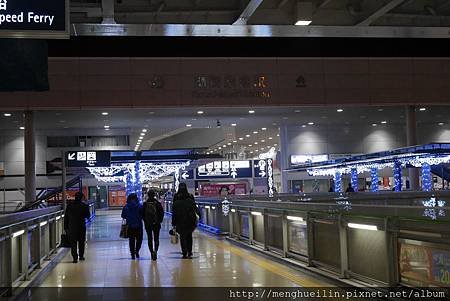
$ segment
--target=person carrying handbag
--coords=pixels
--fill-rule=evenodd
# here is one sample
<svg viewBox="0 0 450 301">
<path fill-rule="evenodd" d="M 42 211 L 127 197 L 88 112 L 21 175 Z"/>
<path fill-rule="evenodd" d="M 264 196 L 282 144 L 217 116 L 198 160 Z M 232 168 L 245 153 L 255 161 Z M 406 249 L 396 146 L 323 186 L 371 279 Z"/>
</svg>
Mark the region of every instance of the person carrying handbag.
<svg viewBox="0 0 450 301">
<path fill-rule="evenodd" d="M 157 260 L 157 254 L 159 247 L 159 239 L 161 224 L 164 218 L 164 210 L 160 202 L 156 198 L 156 194 L 154 190 L 149 190 L 147 194 L 148 198 L 143 207 L 143 218 L 148 238 L 148 245 L 151 255 L 152 260 L 155 261 Z"/>
<path fill-rule="evenodd" d="M 142 206 L 139 202 L 137 195 L 133 193 L 127 196 L 127 203 L 124 207 L 122 211 L 121 217 L 126 220 L 127 229 L 127 233 L 129 241 L 129 245 L 132 261 L 140 257 L 139 252 L 142 244 L 143 238 L 143 229 L 142 222 L 143 210 Z"/>
<path fill-rule="evenodd" d="M 175 195 L 173 200 L 172 213 L 172 225 L 180 236 L 180 243 L 184 260 L 186 257 L 191 259 L 193 254 L 192 251 L 193 240 L 192 235 L 193 232 L 197 226 L 198 220 L 201 215 L 199 210 L 195 202 L 193 195 L 188 192 L 187 187 L 185 183 L 180 183 L 178 191 Z"/>
</svg>

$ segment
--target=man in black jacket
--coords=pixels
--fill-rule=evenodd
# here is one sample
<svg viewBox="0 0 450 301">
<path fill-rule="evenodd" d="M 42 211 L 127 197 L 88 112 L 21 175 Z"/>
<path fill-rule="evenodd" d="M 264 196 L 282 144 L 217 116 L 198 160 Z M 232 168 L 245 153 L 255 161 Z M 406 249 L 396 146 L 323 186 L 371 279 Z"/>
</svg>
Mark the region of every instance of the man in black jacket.
<svg viewBox="0 0 450 301">
<path fill-rule="evenodd" d="M 148 198 L 143 207 L 143 218 L 148 238 L 148 245 L 151 255 L 152 260 L 155 261 L 157 260 L 157 254 L 159 247 L 159 239 L 161 224 L 164 218 L 164 210 L 160 202 L 156 198 L 156 193 L 152 190 L 148 190 Z M 154 239 L 154 245 L 152 244 Z"/>
<path fill-rule="evenodd" d="M 89 206 L 83 202 L 84 200 L 84 195 L 80 192 L 75 193 L 75 200 L 67 206 L 64 218 L 64 228 L 69 237 L 71 244 L 71 251 L 73 259 L 73 263 L 77 263 L 78 259 L 82 261 L 85 260 L 84 255 L 86 235 L 86 229 L 85 220 L 90 217 Z M 77 252 L 77 243 L 78 245 L 79 255 Z"/>
</svg>

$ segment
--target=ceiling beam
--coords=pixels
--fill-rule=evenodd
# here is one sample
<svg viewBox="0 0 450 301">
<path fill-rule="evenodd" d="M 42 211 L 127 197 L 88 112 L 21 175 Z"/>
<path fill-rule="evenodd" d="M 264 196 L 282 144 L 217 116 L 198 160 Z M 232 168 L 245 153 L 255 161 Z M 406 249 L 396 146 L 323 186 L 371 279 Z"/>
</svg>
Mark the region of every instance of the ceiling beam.
<svg viewBox="0 0 450 301">
<path fill-rule="evenodd" d="M 405 1 L 406 0 L 392 0 L 386 4 L 382 7 L 376 11 L 364 20 L 361 22 L 356 25 L 358 26 L 368 26 L 378 19 L 379 18 L 393 9 Z"/>
<path fill-rule="evenodd" d="M 242 12 L 238 19 L 232 24 L 234 25 L 246 25 L 249 19 L 260 5 L 264 1 L 262 0 L 251 0 L 246 7 Z"/>
<path fill-rule="evenodd" d="M 82 24 L 78 23 L 71 26 L 71 34 L 75 36 L 168 36 L 173 37 L 178 36 L 197 37 L 343 37 L 368 38 L 450 38 L 448 27 L 416 27 L 404 26 L 406 27 L 390 26 L 306 26 L 284 25 L 216 25 L 194 24 L 116 24 L 112 25 L 102 24 Z"/>
<path fill-rule="evenodd" d="M 114 17 L 114 10 L 115 12 L 114 5 L 114 0 L 102 0 L 102 15 L 103 19 L 102 20 L 102 24 L 116 24 Z"/>
</svg>

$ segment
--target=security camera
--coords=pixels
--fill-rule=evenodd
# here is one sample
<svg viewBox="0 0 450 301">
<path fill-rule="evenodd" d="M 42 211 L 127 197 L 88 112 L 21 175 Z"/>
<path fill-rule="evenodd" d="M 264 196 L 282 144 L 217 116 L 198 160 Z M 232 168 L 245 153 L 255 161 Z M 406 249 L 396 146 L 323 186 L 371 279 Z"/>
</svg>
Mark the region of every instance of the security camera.
<svg viewBox="0 0 450 301">
<path fill-rule="evenodd" d="M 220 128 L 221 127 L 221 123 L 220 120 L 217 120 L 216 124 L 217 128 Z"/>
</svg>

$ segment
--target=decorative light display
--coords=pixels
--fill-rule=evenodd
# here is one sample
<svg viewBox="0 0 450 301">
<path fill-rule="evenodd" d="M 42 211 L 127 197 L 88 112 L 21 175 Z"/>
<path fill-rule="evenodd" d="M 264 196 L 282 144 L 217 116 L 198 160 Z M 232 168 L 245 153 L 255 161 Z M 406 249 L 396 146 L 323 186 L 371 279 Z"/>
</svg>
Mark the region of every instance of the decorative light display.
<svg viewBox="0 0 450 301">
<path fill-rule="evenodd" d="M 231 204 L 226 197 L 225 197 L 221 204 L 222 206 L 222 214 L 223 212 L 224 216 L 228 216 L 228 215 L 230 211 L 230 204 Z"/>
<path fill-rule="evenodd" d="M 355 192 L 359 191 L 358 190 L 358 174 L 357 169 L 353 168 L 351 171 L 351 185 Z"/>
<path fill-rule="evenodd" d="M 267 158 L 267 175 L 268 187 L 268 191 L 269 197 L 273 197 L 274 193 L 274 189 L 273 170 L 273 161 L 270 157 L 268 160 Z"/>
<path fill-rule="evenodd" d="M 179 170 L 181 168 L 185 168 L 190 165 L 190 161 L 178 162 L 146 162 L 136 161 L 129 163 L 114 163 L 109 167 L 88 167 L 89 172 L 99 181 L 110 183 L 117 182 L 122 182 L 126 184 L 127 194 L 136 193 L 141 201 L 142 196 L 142 183 L 148 181 L 152 181 L 164 176 L 168 176 Z"/>
<path fill-rule="evenodd" d="M 337 171 L 334 176 L 335 192 L 341 192 L 342 190 L 342 174 L 338 171 Z"/>
<path fill-rule="evenodd" d="M 174 176 L 174 187 L 176 192 L 178 192 L 178 190 L 180 182 L 180 171 L 178 168 L 176 171 L 175 169 Z"/>
<path fill-rule="evenodd" d="M 425 191 L 431 191 L 432 189 L 432 184 L 431 167 L 428 163 L 424 163 L 422 166 L 422 190 Z"/>
<path fill-rule="evenodd" d="M 423 206 L 425 207 L 424 211 L 423 216 L 428 217 L 429 217 L 433 220 L 436 220 L 438 216 L 439 217 L 445 217 L 446 215 L 445 209 L 446 203 L 446 201 L 442 200 L 436 200 L 436 196 L 432 196 L 430 199 L 422 201 Z"/>
<path fill-rule="evenodd" d="M 394 165 L 393 171 L 394 183 L 394 190 L 397 191 L 401 191 L 402 189 L 402 166 L 400 162 L 396 162 Z"/>
<path fill-rule="evenodd" d="M 372 168 L 371 171 L 371 191 L 374 192 L 378 192 L 378 172 L 377 168 Z"/>
<path fill-rule="evenodd" d="M 269 151 L 268 152 L 259 154 L 258 158 L 262 160 L 271 158 L 271 159 L 275 158 L 276 154 L 276 152 L 275 147 L 271 147 Z"/>
</svg>

